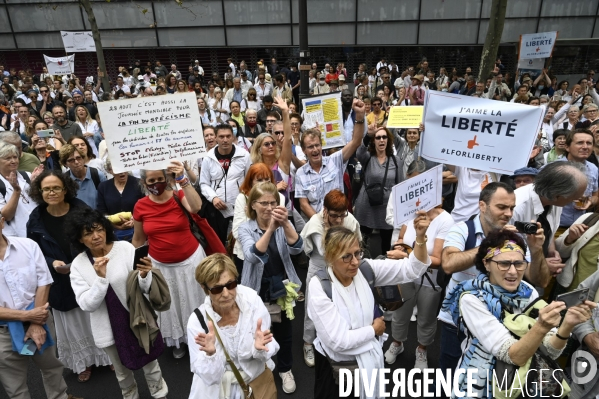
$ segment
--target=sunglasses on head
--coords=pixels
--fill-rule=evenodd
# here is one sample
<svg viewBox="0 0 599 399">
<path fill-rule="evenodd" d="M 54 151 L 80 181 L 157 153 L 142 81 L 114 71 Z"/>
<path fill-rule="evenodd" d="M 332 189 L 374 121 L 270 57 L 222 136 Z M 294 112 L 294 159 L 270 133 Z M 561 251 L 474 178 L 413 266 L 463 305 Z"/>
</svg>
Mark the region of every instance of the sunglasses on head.
<svg viewBox="0 0 599 399">
<path fill-rule="evenodd" d="M 216 295 L 220 294 L 222 293 L 224 288 L 227 288 L 229 291 L 234 289 L 237 287 L 238 283 L 237 281 L 233 281 L 221 286 L 215 286 L 211 288 L 206 287 L 211 294 Z"/>
</svg>

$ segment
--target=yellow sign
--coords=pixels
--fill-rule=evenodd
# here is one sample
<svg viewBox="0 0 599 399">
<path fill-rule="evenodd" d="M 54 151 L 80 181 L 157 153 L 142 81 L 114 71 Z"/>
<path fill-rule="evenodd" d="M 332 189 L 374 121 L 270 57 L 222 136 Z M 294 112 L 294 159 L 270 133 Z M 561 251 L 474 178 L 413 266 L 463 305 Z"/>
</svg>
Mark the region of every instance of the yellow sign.
<svg viewBox="0 0 599 399">
<path fill-rule="evenodd" d="M 387 128 L 418 128 L 423 118 L 424 106 L 394 106 L 390 108 L 389 115 L 387 123 Z"/>
</svg>

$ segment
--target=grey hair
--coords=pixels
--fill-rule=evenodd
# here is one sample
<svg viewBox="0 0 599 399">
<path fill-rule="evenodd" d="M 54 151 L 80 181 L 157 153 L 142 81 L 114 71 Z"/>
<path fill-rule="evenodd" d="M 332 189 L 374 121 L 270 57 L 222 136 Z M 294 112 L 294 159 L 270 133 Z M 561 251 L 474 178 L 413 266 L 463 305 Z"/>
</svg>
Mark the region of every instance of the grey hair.
<svg viewBox="0 0 599 399">
<path fill-rule="evenodd" d="M 583 108 L 583 112 L 586 112 L 589 108 L 598 109 L 599 109 L 599 107 L 594 103 L 593 102 L 586 104 Z"/>
<path fill-rule="evenodd" d="M 19 142 L 21 141 L 21 137 L 18 133 L 11 131 L 2 131 L 4 132 L 0 132 L 0 141 L 7 142 Z"/>
<path fill-rule="evenodd" d="M 579 188 L 583 179 L 587 185 L 586 166 L 582 163 L 566 161 L 557 161 L 548 164 L 542 168 L 535 178 L 534 190 L 541 198 L 545 198 L 551 201 L 555 201 L 559 197 L 568 197 L 573 195 Z"/>
<path fill-rule="evenodd" d="M 104 161 L 104 166 L 105 170 L 112 170 L 112 166 L 111 162 L 109 158 L 106 158 L 105 163 Z"/>
<path fill-rule="evenodd" d="M 239 77 L 235 77 L 234 79 L 233 77 L 233 82 L 237 81 L 240 82 L 241 82 L 241 79 Z"/>
<path fill-rule="evenodd" d="M 249 108 L 246 111 L 246 116 L 250 115 L 248 114 L 253 114 L 257 115 L 257 111 L 253 109 Z"/>
<path fill-rule="evenodd" d="M 5 158 L 10 155 L 19 156 L 18 149 L 12 144 L 6 143 L 8 142 L 1 141 L 0 144 L 0 158 Z"/>
<path fill-rule="evenodd" d="M 146 187 L 146 183 L 147 172 L 149 171 L 153 171 L 155 170 L 150 170 L 140 169 L 140 181 L 139 183 L 142 190 L 147 196 L 149 193 Z M 169 182 L 169 177 L 166 169 L 161 169 L 166 181 Z M 172 190 L 172 188 L 169 183 L 167 186 L 167 190 Z"/>
<path fill-rule="evenodd" d="M 416 159 L 410 163 L 407 170 L 406 175 L 410 175 L 417 172 L 418 174 L 425 172 L 427 167 L 426 168 L 426 163 L 421 159 Z"/>
</svg>

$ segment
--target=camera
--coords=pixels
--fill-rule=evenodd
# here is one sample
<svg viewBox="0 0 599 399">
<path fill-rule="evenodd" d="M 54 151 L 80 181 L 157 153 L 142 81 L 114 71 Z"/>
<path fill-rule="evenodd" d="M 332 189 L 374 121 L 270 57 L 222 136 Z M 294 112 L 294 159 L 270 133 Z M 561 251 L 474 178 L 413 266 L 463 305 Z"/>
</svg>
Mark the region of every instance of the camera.
<svg viewBox="0 0 599 399">
<path fill-rule="evenodd" d="M 537 230 L 538 229 L 537 224 L 533 223 L 523 222 L 517 221 L 513 223 L 518 232 L 526 234 L 536 234 Z"/>
</svg>

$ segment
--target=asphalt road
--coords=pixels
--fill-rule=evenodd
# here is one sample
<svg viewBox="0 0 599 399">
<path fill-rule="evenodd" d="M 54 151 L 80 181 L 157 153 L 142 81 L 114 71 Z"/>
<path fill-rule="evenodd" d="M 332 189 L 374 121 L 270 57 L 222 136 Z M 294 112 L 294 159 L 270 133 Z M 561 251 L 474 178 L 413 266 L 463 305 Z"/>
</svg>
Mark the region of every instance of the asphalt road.
<svg viewBox="0 0 599 399">
<path fill-rule="evenodd" d="M 313 398 L 314 370 L 306 366 L 303 360 L 302 343 L 304 307 L 303 303 L 295 308 L 293 347 L 294 364 L 292 370 L 294 374 L 297 386 L 297 390 L 292 394 L 285 394 L 280 387 L 280 379 L 275 369 L 275 380 L 278 386 L 278 399 L 290 398 L 304 399 Z M 122 398 L 118 384 L 113 372 L 107 367 L 94 368 L 90 381 L 81 384 L 77 380 L 77 375 L 65 369 L 64 375 L 70 394 L 87 399 L 115 399 Z M 168 399 L 188 399 L 192 381 L 192 375 L 190 371 L 188 354 L 181 359 L 174 359 L 171 350 L 167 349 L 159 359 L 164 378 L 169 387 Z M 392 369 L 405 368 L 407 373 L 413 366 L 415 362 L 416 338 L 416 322 L 410 323 L 409 339 L 405 344 L 405 350 L 390 367 Z M 30 361 L 28 383 L 32 399 L 48 399 L 43 388 L 41 375 L 38 369 Z M 429 367 L 436 367 L 439 354 L 439 328 L 435 343 L 428 348 L 428 359 Z M 138 370 L 135 374 L 139 389 L 140 399 L 152 399 L 142 372 Z M 298 269 L 299 276 L 305 283 L 306 269 Z M 0 386 L 0 399 L 9 399 L 4 390 Z M 378 236 L 372 239 L 373 248 L 378 247 Z M 390 322 L 387 322 L 387 334 L 391 333 Z M 391 338 L 385 344 L 383 350 L 387 349 L 390 344 Z M 378 254 L 373 251 L 373 256 Z"/>
</svg>

